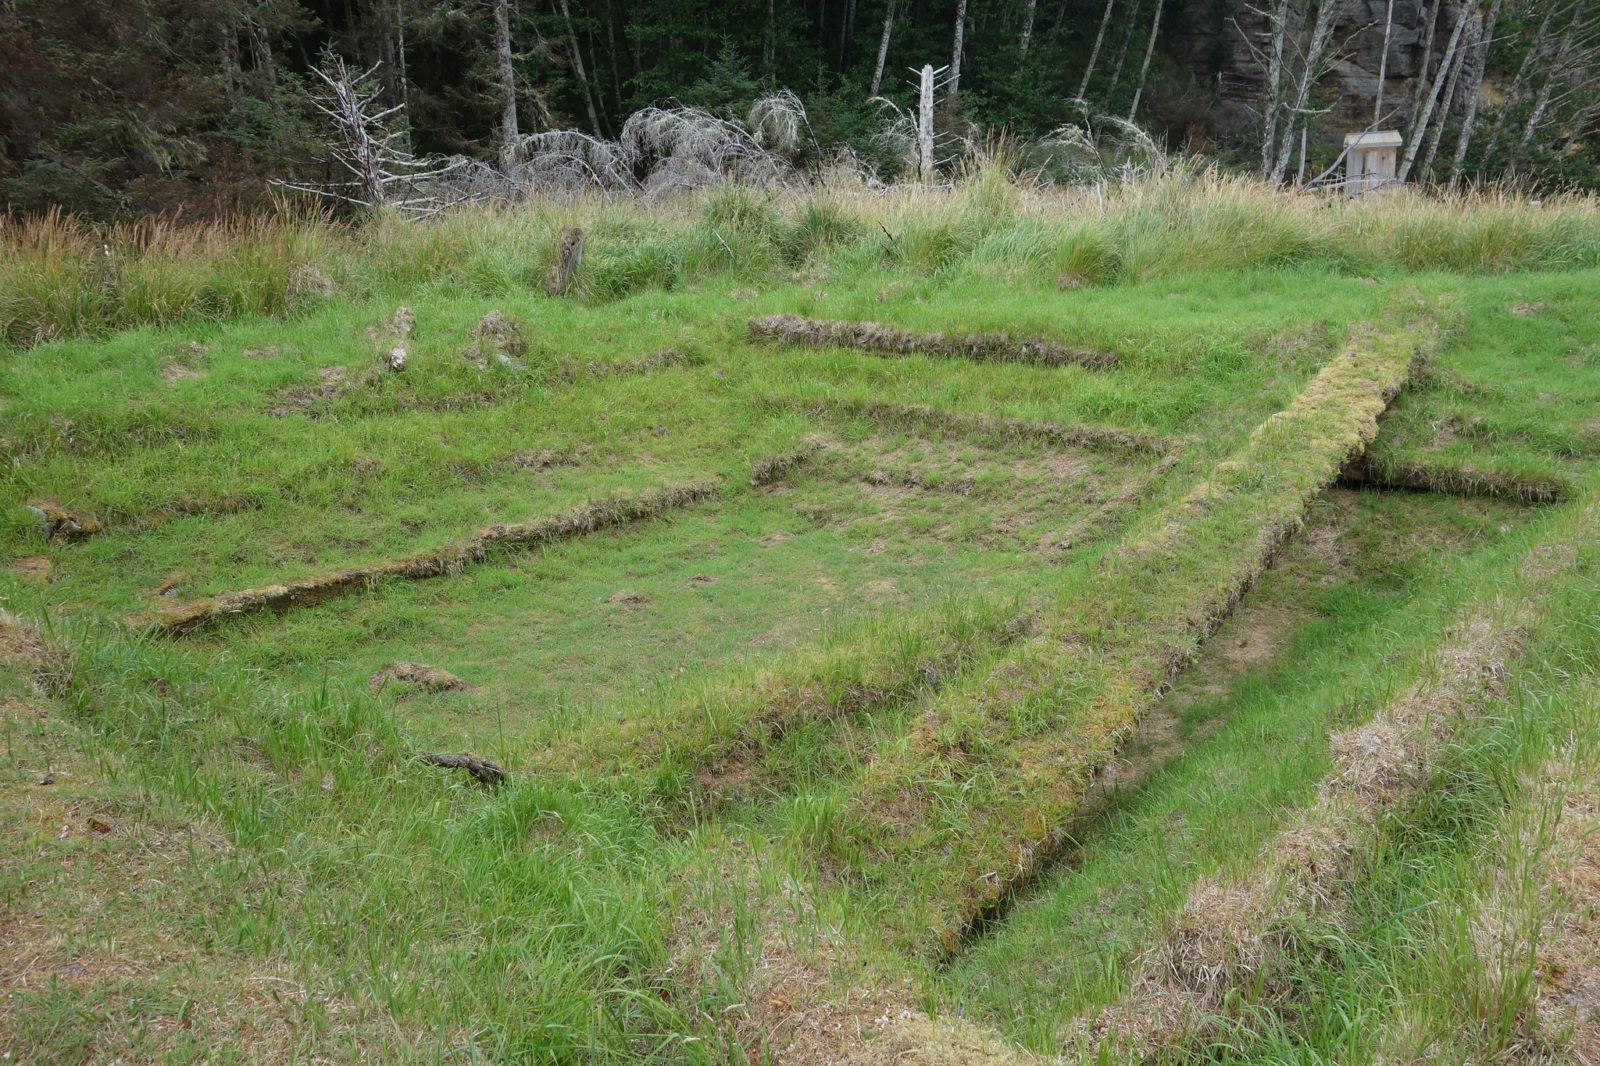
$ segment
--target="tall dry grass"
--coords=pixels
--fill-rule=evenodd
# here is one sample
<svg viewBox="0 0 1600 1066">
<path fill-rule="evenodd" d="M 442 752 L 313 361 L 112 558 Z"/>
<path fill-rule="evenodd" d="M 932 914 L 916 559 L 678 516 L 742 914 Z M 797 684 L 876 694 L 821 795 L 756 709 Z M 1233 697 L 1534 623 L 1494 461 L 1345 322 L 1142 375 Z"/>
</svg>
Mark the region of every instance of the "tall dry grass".
<svg viewBox="0 0 1600 1066">
<path fill-rule="evenodd" d="M 709 275 L 772 276 L 812 261 L 836 274 L 887 271 L 940 275 L 973 271 L 1035 285 L 1110 285 L 1205 271 L 1312 267 L 1357 274 L 1575 269 L 1600 265 L 1600 201 L 1588 196 L 1537 201 L 1495 191 L 1440 195 L 1405 189 L 1354 203 L 1293 192 L 1211 169 L 1171 168 L 1164 174 L 1127 182 L 1035 188 L 1001 161 L 975 168 L 948 187 L 878 187 L 838 181 L 807 192 L 772 192 L 734 185 L 657 199 L 571 198 L 464 210 L 421 224 L 383 216 L 353 227 L 324 220 L 268 217 L 241 223 L 184 224 L 155 219 L 101 230 L 61 214 L 0 220 L 0 339 L 14 346 L 192 319 L 286 314 L 320 296 L 390 293 L 441 280 L 492 293 L 538 287 L 548 266 L 555 235 L 566 224 L 582 224 L 590 235 L 580 289 L 590 299 L 610 299 L 644 287 L 671 287 Z"/>
<path fill-rule="evenodd" d="M 0 219 L 0 254 L 6 265 L 0 276 L 0 339 L 25 346 L 63 337 L 101 334 L 141 326 L 163 326 L 194 318 L 225 319 L 249 314 L 283 315 L 310 296 L 334 292 L 336 285 L 330 272 L 348 239 L 340 228 L 327 222 L 265 218 L 243 222 L 188 224 L 158 218 L 97 229 L 56 211 L 40 217 Z"/>
</svg>

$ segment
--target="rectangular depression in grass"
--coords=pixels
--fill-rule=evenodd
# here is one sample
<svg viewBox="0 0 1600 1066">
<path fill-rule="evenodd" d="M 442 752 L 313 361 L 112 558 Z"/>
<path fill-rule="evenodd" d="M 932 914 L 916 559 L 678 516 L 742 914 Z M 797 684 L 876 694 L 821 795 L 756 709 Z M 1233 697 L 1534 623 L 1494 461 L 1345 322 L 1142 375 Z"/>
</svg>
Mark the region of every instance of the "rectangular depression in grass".
<svg viewBox="0 0 1600 1066">
<path fill-rule="evenodd" d="M 472 685 L 474 691 L 426 695 L 395 689 L 406 714 L 425 718 L 446 736 L 500 750 L 505 737 L 517 739 L 511 762 L 549 742 L 564 746 L 575 728 L 602 749 L 631 701 L 648 700 L 684 682 L 698 683 L 731 666 L 774 661 L 813 649 L 836 633 L 868 621 L 934 611 L 953 601 L 1027 604 L 1090 540 L 1064 540 L 1153 465 L 1150 458 L 1023 444 L 1006 447 L 902 433 L 828 439 L 782 476 L 758 487 L 732 489 L 650 521 L 495 559 L 429 583 L 391 582 L 296 613 L 236 619 L 200 634 L 204 643 L 276 672 L 302 662 L 295 675 L 312 684 L 330 669 L 355 682 L 396 661 L 423 662 L 449 671 Z"/>
</svg>

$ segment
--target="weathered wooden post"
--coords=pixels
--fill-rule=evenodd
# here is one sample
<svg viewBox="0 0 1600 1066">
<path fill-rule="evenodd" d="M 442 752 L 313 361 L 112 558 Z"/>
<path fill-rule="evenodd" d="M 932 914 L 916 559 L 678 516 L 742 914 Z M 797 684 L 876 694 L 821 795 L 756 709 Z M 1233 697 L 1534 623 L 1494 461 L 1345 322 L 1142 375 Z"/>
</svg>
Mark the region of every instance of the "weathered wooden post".
<svg viewBox="0 0 1600 1066">
<path fill-rule="evenodd" d="M 569 226 L 563 229 L 558 239 L 555 261 L 547 278 L 547 291 L 554 296 L 565 295 L 580 267 L 583 254 L 585 237 L 581 227 Z"/>
<path fill-rule="evenodd" d="M 933 128 L 935 71 L 931 64 L 927 64 L 920 70 L 920 83 L 917 139 L 919 152 L 919 180 L 925 184 L 933 177 L 934 165 L 933 149 L 934 145 Z"/>
</svg>

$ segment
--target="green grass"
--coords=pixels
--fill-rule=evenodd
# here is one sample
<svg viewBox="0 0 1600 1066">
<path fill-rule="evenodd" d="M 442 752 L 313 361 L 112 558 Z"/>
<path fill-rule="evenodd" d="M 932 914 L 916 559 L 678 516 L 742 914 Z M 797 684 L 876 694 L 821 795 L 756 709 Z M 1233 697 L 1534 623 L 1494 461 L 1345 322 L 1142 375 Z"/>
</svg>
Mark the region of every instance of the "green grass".
<svg viewBox="0 0 1600 1066">
<path fill-rule="evenodd" d="M 1420 495 L 1349 493 L 1319 504 L 1308 525 L 1152 713 L 1157 732 L 1136 737 L 1125 754 L 1149 775 L 1117 790 L 1075 835 L 1082 845 L 1069 851 L 1061 867 L 1028 891 L 990 935 L 975 941 L 940 976 L 950 1006 L 980 1017 L 1039 1051 L 1054 1051 L 1072 1019 L 1108 1005 L 1125 990 L 1129 967 L 1147 945 L 1149 930 L 1181 903 L 1192 882 L 1231 863 L 1248 862 L 1329 769 L 1326 736 L 1368 718 L 1405 680 L 1409 659 L 1395 649 L 1424 649 L 1439 640 L 1449 609 L 1484 569 L 1509 555 L 1505 540 L 1534 517 L 1512 504 L 1462 504 Z"/>
<path fill-rule="evenodd" d="M 1317 497 L 1351 429 L 1314 410 L 1271 422 L 1338 355 L 1352 326 L 1429 310 L 1443 328 L 1430 365 L 1385 418 L 1373 460 L 1557 480 L 1581 496 L 1592 472 L 1598 232 L 1589 203 L 1311 206 L 1204 176 L 1052 201 L 984 178 L 948 193 L 782 200 L 744 191 L 656 208 L 582 203 L 400 226 L 144 237 L 146 282 L 86 283 L 86 239 L 60 224 L 9 237 L 32 258 L 0 285 L 0 365 L 0 608 L 38 625 L 63 654 L 38 660 L 11 622 L 0 636 L 0 818 L 15 858 L 0 874 L 0 1048 L 21 1061 L 729 1062 L 781 1057 L 798 1018 L 835 1018 L 867 1056 L 905 1034 L 878 1017 L 964 1018 L 1042 1052 L 1123 991 L 1132 964 L 1197 879 L 1247 862 L 1314 792 L 1332 730 L 1364 719 L 1427 657 L 1452 609 L 1492 587 L 1520 549 L 1569 537 L 1569 508 L 1374 492 Z M 1588 721 L 1567 680 L 1593 673 L 1589 562 L 1547 615 L 1517 700 L 1462 736 L 1448 768 L 1351 887 L 1359 935 L 1304 961 L 1296 1009 L 1244 1016 L 1215 1057 L 1237 1062 L 1365 1061 L 1457 1027 L 1474 970 L 1464 945 L 1420 960 L 1410 947 L 1472 911 L 1519 779 Z M 594 501 L 708 479 L 716 494 L 661 516 L 294 610 L 229 618 L 185 637 L 159 637 L 127 624 L 179 602 L 412 555 Z M 778 313 L 962 334 L 997 331 L 1119 353 L 1116 367 L 1088 370 L 748 345 L 745 321 Z M 1312 521 L 1121 751 L 1136 771 L 1109 797 L 1084 788 L 1164 677 L 1162 654 L 1188 650 L 1258 567 L 1266 546 L 1309 505 Z M 579 293 L 553 300 L 540 287 L 555 229 L 576 220 L 590 241 Z M 512 367 L 466 359 L 472 326 L 493 309 L 516 319 L 530 348 Z M 22 502 L 38 497 L 95 514 L 106 530 L 78 544 L 45 543 Z M 368 691 L 367 677 L 402 659 L 449 669 L 473 692 Z M 1171 440 L 1172 455 L 1067 444 L 1025 425 L 1097 426 Z M 498 791 L 415 760 L 415 751 L 473 751 L 513 771 Z M 383 324 L 402 303 L 417 315 L 403 375 L 377 371 Z M 1012 875 L 1010 845 L 1071 832 L 1059 863 Z M 1456 1062 L 1497 1053 L 1515 1027 L 1501 1022 L 1440 1044 Z M 751 486 L 753 463 L 805 452 L 782 476 Z M 1491 1006 L 1502 1021 L 1526 1010 L 1532 977 Z M 1089 691 L 1112 694 L 1116 713 L 1089 733 Z M 962 751 L 958 773 L 907 738 Z M 917 789 L 938 801 L 877 817 Z M 929 944 L 961 949 L 934 966 Z"/>
<path fill-rule="evenodd" d="M 853 793 L 830 851 L 873 889 L 924 902 L 906 911 L 904 937 L 920 951 L 953 950 L 964 928 L 1048 857 L 1054 833 L 1075 811 L 1094 771 L 1110 758 L 1157 691 L 1264 565 L 1314 496 L 1332 481 L 1343 461 L 1376 433 L 1376 418 L 1434 342 L 1427 328 L 1395 329 L 1390 335 L 1361 331 L 1284 411 L 1261 423 L 1244 446 L 1213 467 L 1192 492 L 1141 522 L 1091 576 L 1052 603 L 1039 636 L 1025 643 L 981 681 L 935 702 L 915 727 L 876 756 Z"/>
</svg>

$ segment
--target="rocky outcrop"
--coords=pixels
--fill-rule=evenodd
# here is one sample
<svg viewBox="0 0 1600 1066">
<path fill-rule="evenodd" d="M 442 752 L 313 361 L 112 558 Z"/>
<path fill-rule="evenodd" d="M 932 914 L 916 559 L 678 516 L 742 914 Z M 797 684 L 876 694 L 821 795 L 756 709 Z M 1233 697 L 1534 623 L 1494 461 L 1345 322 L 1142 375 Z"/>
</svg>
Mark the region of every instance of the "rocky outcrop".
<svg viewBox="0 0 1600 1066">
<path fill-rule="evenodd" d="M 1189 75 L 1189 87 L 1161 97 L 1157 117 L 1168 123 L 1170 143 L 1178 144 L 1200 132 L 1220 145 L 1257 144 L 1260 134 L 1260 112 L 1268 81 L 1272 1 L 1212 0 L 1185 8 L 1163 34 L 1169 58 Z M 1320 106 L 1332 109 L 1312 126 L 1313 144 L 1340 144 L 1345 133 L 1362 130 L 1370 125 L 1382 70 L 1385 128 L 1404 128 L 1408 122 L 1412 94 L 1426 54 L 1431 72 L 1446 48 L 1460 4 L 1446 0 L 1434 23 L 1431 55 L 1428 46 L 1429 0 L 1394 0 L 1386 63 L 1384 23 L 1390 0 L 1343 0 L 1344 10 L 1337 23 L 1327 69 L 1318 83 Z"/>
</svg>

